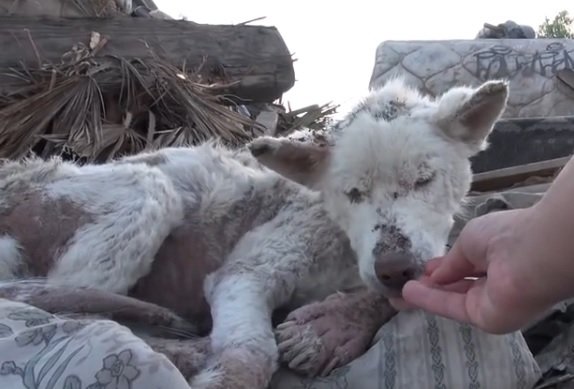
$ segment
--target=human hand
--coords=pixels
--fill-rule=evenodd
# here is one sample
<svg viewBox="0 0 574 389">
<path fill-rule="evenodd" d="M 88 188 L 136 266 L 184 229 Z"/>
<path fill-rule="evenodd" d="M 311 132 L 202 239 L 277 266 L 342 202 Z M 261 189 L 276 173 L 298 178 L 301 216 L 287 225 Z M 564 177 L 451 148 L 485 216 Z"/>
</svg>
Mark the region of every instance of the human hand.
<svg viewBox="0 0 574 389">
<path fill-rule="evenodd" d="M 488 332 L 500 334 L 509 332 L 519 329 L 552 304 L 550 297 L 541 295 L 547 286 L 537 273 L 537 252 L 531 252 L 525 233 L 533 224 L 529 209 L 519 209 L 492 213 L 473 219 L 464 227 L 452 248 L 446 255 L 432 260 L 427 263 L 425 275 L 418 280 L 408 282 L 404 287 L 402 293 L 403 299 L 392 299 L 391 302 L 396 309 L 418 308 L 462 322 L 470 323 Z"/>
</svg>

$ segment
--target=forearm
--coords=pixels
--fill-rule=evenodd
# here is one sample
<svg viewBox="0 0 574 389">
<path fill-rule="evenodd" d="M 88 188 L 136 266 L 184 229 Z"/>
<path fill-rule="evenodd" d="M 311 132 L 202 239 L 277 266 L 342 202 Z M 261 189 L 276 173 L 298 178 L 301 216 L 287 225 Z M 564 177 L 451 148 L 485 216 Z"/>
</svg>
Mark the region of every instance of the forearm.
<svg viewBox="0 0 574 389">
<path fill-rule="evenodd" d="M 522 247 L 516 255 L 524 256 L 525 262 L 531 269 L 541 279 L 540 288 L 545 288 L 547 298 L 557 301 L 574 296 L 574 159 L 571 159 L 556 178 L 551 186 L 537 204 L 527 210 L 526 220 L 523 225 L 517 227 L 523 236 L 520 241 Z"/>
<path fill-rule="evenodd" d="M 574 158 L 571 158 L 554 180 L 553 182 L 537 204 L 533 208 L 538 209 L 543 220 L 551 224 L 554 229 L 561 230 L 567 235 L 574 225 Z"/>
</svg>

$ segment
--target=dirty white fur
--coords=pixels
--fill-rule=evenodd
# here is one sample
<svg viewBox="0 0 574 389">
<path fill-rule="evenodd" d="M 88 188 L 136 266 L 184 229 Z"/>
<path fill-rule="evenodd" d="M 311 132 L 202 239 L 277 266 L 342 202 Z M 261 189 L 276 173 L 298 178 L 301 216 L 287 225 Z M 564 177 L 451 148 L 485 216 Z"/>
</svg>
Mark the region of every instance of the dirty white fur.
<svg viewBox="0 0 574 389">
<path fill-rule="evenodd" d="M 49 198 L 69 198 L 82 204 L 82 208 L 93 215 L 94 221 L 79 228 L 66 250 L 59 259 L 59 265 L 52 269 L 48 276 L 51 283 L 79 286 L 97 286 L 106 290 L 124 294 L 142 277 L 148 274 L 156 253 L 166 237 L 181 221 L 183 214 L 183 203 L 171 180 L 157 168 L 128 164 L 119 166 L 89 166 L 78 170 L 76 174 L 53 182 L 45 186 L 45 195 Z"/>
<path fill-rule="evenodd" d="M 321 191 L 328 213 L 346 232 L 357 255 L 362 279 L 372 287 L 382 288 L 373 269 L 377 259 L 372 250 L 383 238 L 379 226 L 393 226 L 411 243 L 409 249 L 418 270 L 426 259 L 443 254 L 445 238 L 453 224 L 453 216 L 460 210 L 464 197 L 470 186 L 472 174 L 468 158 L 487 147 L 486 139 L 494 123 L 502 113 L 507 99 L 507 85 L 502 82 L 488 82 L 480 88 L 456 87 L 434 100 L 419 95 L 417 91 L 405 87 L 400 79 L 390 82 L 380 90 L 376 90 L 335 128 L 335 132 L 329 141 L 329 153 L 316 157 L 326 161 L 319 181 L 312 184 Z M 255 141 L 276 149 L 281 147 L 281 140 L 268 138 Z M 349 193 L 353 192 L 360 193 L 361 202 L 349 202 Z"/>
<path fill-rule="evenodd" d="M 7 236 L 0 236 L 0 279 L 9 279 L 14 277 L 16 272 L 18 268 L 22 266 L 22 262 L 21 257 L 20 248 L 17 241 L 11 237 Z"/>
<path fill-rule="evenodd" d="M 35 159 L 27 159 L 20 162 L 7 162 L 0 169 L 0 190 L 5 193 L 24 193 L 31 190 L 40 190 L 45 199 L 67 199 L 92 215 L 93 220 L 78 229 L 66 248 L 62 248 L 56 266 L 52 268 L 48 275 L 49 282 L 74 286 L 94 286 L 110 291 L 124 294 L 142 277 L 148 273 L 156 252 L 171 230 L 179 224 L 183 216 L 183 204 L 170 179 L 156 168 L 135 164 L 91 166 L 79 167 L 55 158 L 46 161 Z M 5 278 L 15 275 L 22 266 L 20 253 L 13 250 L 3 253 L 1 267 Z M 0 207 L 9 209 L 11 205 L 6 203 L 6 196 L 2 196 Z"/>
<path fill-rule="evenodd" d="M 77 230 L 73 239 L 63 250 L 47 277 L 51 282 L 94 287 L 123 293 L 148 272 L 157 250 L 169 233 L 188 223 L 194 223 L 195 239 L 205 239 L 206 256 L 216 261 L 219 268 L 205 279 L 204 290 L 213 315 L 212 348 L 219 358 L 191 383 L 192 388 L 266 387 L 277 366 L 278 352 L 271 326 L 271 312 L 279 306 L 296 306 L 363 282 L 389 296 L 395 292 L 379 283 L 374 267 L 376 260 L 384 263 L 387 252 L 401 251 L 408 252 L 417 271 L 429 257 L 442 253 L 452 221 L 471 182 L 469 157 L 479 150 L 505 106 L 508 86 L 502 82 L 489 82 L 478 88 L 456 88 L 435 101 L 422 96 L 395 80 L 369 96 L 343 120 L 321 136 L 298 133 L 283 139 L 264 137 L 254 140 L 247 149 L 231 151 L 213 142 L 190 148 L 168 148 L 123 159 L 106 165 L 77 167 L 69 163 L 32 161 L 0 167 L 0 189 L 6 193 L 33 182 L 47 198 L 65 198 L 84 209 L 93 219 Z M 13 257 L 2 257 L 8 269 L 19 261 L 16 250 Z M 310 145 L 309 140 L 321 143 L 322 147 Z"/>
</svg>

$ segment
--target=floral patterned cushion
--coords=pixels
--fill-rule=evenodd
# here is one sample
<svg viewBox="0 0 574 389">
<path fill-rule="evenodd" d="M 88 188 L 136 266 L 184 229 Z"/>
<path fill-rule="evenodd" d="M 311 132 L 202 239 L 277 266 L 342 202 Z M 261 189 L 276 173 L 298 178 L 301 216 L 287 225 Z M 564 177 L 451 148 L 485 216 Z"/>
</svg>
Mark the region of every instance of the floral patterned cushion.
<svg viewBox="0 0 574 389">
<path fill-rule="evenodd" d="M 519 332 L 506 335 L 490 335 L 464 325 L 419 311 L 402 312 L 381 328 L 368 351 L 355 361 L 334 371 L 329 377 L 309 379 L 300 377 L 283 368 L 275 375 L 270 389 L 397 389 L 406 388 L 429 389 L 490 388 L 523 389 L 532 388 L 541 375 L 539 369 Z M 127 328 L 108 320 L 76 320 L 57 317 L 25 304 L 0 299 L 0 388 L 23 389 L 190 389 L 185 379 L 165 356 L 154 351 Z"/>
<path fill-rule="evenodd" d="M 165 388 L 176 389 L 189 389 L 189 385 L 172 363 L 163 355 L 155 352 L 145 343 L 126 328 L 108 320 L 76 320 L 56 317 L 29 305 L 0 299 L 0 388 L 21 389 L 151 389 Z"/>
</svg>

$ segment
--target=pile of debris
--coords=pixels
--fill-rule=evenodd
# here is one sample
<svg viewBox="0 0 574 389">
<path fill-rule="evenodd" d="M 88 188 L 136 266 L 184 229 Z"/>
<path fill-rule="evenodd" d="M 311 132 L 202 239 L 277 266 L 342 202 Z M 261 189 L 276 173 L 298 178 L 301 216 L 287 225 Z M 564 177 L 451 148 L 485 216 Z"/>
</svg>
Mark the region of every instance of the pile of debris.
<svg viewBox="0 0 574 389">
<path fill-rule="evenodd" d="M 520 25 L 511 20 L 506 21 L 506 22 L 495 25 L 488 23 L 484 23 L 483 28 L 480 30 L 475 39 L 536 39 L 536 32 L 531 26 L 525 25 Z"/>
<path fill-rule="evenodd" d="M 170 20 L 149 0 L 104 0 L 80 1 L 46 0 L 35 9 L 29 8 L 31 2 L 0 0 L 0 44 L 3 48 L 0 64 L 0 158 L 19 158 L 32 153 L 45 157 L 59 155 L 82 162 L 104 162 L 117 157 L 159 147 L 191 145 L 215 138 L 230 146 L 238 146 L 260 135 L 283 135 L 302 127 L 321 128 L 328 124 L 337 107 L 330 104 L 316 105 L 289 111 L 280 103 L 282 95 L 295 84 L 293 60 L 278 31 L 272 27 L 240 25 L 222 26 L 203 25 L 183 20 Z M 9 1 L 11 7 L 1 5 Z"/>
<path fill-rule="evenodd" d="M 23 16 L 45 16 L 66 18 L 71 17 L 113 17 L 124 16 L 147 17 L 162 19 L 172 19 L 170 16 L 159 10 L 153 0 L 69 0 L 64 1 L 60 0 L 0 0 L 0 15 Z"/>
</svg>

